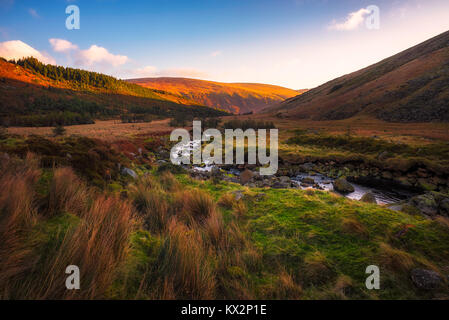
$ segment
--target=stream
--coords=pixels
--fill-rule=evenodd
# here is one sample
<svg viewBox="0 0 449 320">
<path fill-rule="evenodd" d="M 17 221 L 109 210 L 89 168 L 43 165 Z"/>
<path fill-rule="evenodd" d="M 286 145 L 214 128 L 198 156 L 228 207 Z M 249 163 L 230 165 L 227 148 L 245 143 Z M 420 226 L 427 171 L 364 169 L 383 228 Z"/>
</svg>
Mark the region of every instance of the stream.
<svg viewBox="0 0 449 320">
<path fill-rule="evenodd" d="M 409 199 L 416 194 L 404 189 L 394 188 L 375 187 L 364 185 L 362 185 L 350 182 L 356 191 L 343 196 L 353 200 L 359 200 L 367 193 L 371 192 L 375 197 L 378 204 L 383 205 L 387 205 L 397 203 L 401 201 Z M 292 182 L 298 185 L 298 188 L 305 189 L 312 187 L 305 187 L 301 186 L 301 181 L 305 178 L 312 178 L 319 187 L 323 190 L 332 192 L 334 191 L 333 184 L 334 179 L 321 174 L 310 174 L 304 173 L 291 178 Z M 172 155 L 174 158 L 178 158 L 184 155 L 190 155 L 194 148 L 201 144 L 201 141 L 192 141 L 184 145 L 178 147 L 173 150 Z M 201 166 L 194 165 L 193 170 L 200 172 L 209 172 L 216 166 L 209 163 L 205 163 Z M 227 173 L 239 176 L 241 172 L 237 169 L 234 168 L 227 171 Z"/>
</svg>

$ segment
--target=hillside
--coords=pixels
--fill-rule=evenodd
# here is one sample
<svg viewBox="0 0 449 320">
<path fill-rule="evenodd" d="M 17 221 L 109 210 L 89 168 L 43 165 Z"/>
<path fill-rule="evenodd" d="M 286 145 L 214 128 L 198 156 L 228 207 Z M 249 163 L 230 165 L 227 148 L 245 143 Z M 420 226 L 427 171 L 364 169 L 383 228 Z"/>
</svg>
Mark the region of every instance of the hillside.
<svg viewBox="0 0 449 320">
<path fill-rule="evenodd" d="M 208 81 L 183 78 L 153 78 L 131 79 L 127 81 L 148 88 L 160 90 L 192 100 L 199 104 L 228 111 L 237 114 L 242 113 L 257 112 L 266 107 L 297 95 L 298 91 L 293 90 L 278 86 L 264 84 L 244 83 L 223 83 Z"/>
<path fill-rule="evenodd" d="M 94 119 L 124 116 L 132 121 L 149 120 L 153 118 L 169 117 L 183 115 L 191 117 L 196 116 L 218 116 L 226 113 L 202 106 L 191 100 L 166 92 L 144 88 L 109 76 L 89 71 L 46 65 L 33 58 L 29 58 L 12 63 L 0 58 L 0 93 L 2 97 L 0 101 L 0 121 L 2 125 L 31 126 L 50 126 L 56 124 L 66 125 L 92 123 Z"/>
<path fill-rule="evenodd" d="M 265 112 L 275 114 L 282 117 L 296 119 L 331 120 L 339 120 L 359 116 L 367 116 L 393 122 L 412 122 L 449 121 L 449 31 L 448 31 L 409 49 L 359 71 L 340 77 L 298 96 L 287 100 L 275 106 L 267 108 Z"/>
</svg>

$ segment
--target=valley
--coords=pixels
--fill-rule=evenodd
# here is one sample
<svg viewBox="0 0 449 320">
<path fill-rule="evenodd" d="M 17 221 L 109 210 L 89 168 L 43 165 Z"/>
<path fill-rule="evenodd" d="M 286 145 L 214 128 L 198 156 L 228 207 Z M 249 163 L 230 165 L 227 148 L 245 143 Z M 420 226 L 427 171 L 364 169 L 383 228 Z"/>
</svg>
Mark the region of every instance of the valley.
<svg viewBox="0 0 449 320">
<path fill-rule="evenodd" d="M 0 241 L 0 299 L 303 299 L 308 300 L 449 299 L 449 154 L 448 87 L 447 76 L 449 37 L 447 32 L 371 66 L 331 81 L 308 91 L 261 84 L 223 83 L 182 78 L 151 78 L 124 80 L 89 71 L 44 64 L 33 58 L 12 61 L 0 60 L 0 189 Z M 230 129 L 278 129 L 278 171 L 266 176 L 259 174 L 262 163 L 175 165 L 170 160 L 175 142 L 170 140 L 171 131 L 180 127 L 191 133 L 193 119 L 202 121 L 204 129 L 217 129 L 220 134 Z M 65 266 L 73 264 L 84 271 L 83 285 L 87 290 L 69 291 L 59 285 L 65 278 Z M 380 266 L 382 290 L 369 290 L 365 284 L 366 268 L 371 265 Z M 243 140 L 247 160 L 248 144 Z"/>
</svg>

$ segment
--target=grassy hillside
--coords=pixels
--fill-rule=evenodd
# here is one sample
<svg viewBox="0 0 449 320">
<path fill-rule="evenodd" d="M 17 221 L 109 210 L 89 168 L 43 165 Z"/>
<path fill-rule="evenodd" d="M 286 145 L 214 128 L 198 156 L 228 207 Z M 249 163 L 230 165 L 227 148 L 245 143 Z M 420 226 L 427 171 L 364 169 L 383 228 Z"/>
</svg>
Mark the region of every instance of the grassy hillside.
<svg viewBox="0 0 449 320">
<path fill-rule="evenodd" d="M 0 187 L 5 191 L 0 198 L 1 223 L 9 227 L 0 229 L 0 271 L 1 299 L 100 299 L 104 298 L 139 299 L 414 299 L 447 298 L 447 283 L 433 290 L 419 290 L 413 284 L 409 273 L 416 268 L 430 269 L 442 275 L 446 274 L 449 261 L 449 222 L 444 218 L 433 220 L 392 211 L 375 205 L 352 201 L 326 192 L 248 188 L 232 183 L 194 180 L 180 171 L 174 175 L 162 167 L 151 170 L 137 163 L 133 168 L 141 175 L 137 180 L 111 175 L 107 189 L 95 190 L 68 168 L 41 167 L 38 158 L 28 154 L 24 160 L 3 157 L 0 162 Z M 69 291 L 64 289 L 65 267 L 71 264 L 79 266 L 82 271 L 82 290 Z M 365 288 L 366 266 L 379 265 L 381 272 L 381 289 L 370 291 Z M 75 149 L 87 156 L 99 147 L 98 143 L 84 138 Z M 68 141 L 55 141 L 66 146 Z M 243 197 L 237 200 L 235 192 Z"/>
<path fill-rule="evenodd" d="M 183 97 L 209 107 L 222 109 L 232 113 L 240 113 L 257 112 L 266 107 L 297 95 L 298 91 L 272 85 L 247 83 L 223 83 L 208 81 L 183 78 L 144 78 L 127 80 L 131 83 L 137 84 L 144 87 L 163 91 Z"/>
<path fill-rule="evenodd" d="M 449 121 L 449 31 L 385 60 L 361 70 L 333 80 L 304 94 L 287 100 L 274 107 L 266 109 L 267 112 L 281 116 L 297 119 L 330 120 L 339 120 L 359 116 L 369 116 L 388 121 L 399 122 L 408 122 Z"/>
<path fill-rule="evenodd" d="M 150 120 L 157 117 L 190 116 L 206 117 L 222 115 L 226 113 L 202 106 L 192 101 L 172 94 L 140 87 L 112 77 L 92 72 L 43 64 L 33 58 L 29 58 L 13 63 L 0 59 L 0 93 L 3 97 L 0 101 L 0 120 L 3 125 L 20 126 L 49 126 L 57 124 L 66 125 L 92 123 L 94 119 L 125 116 L 131 119 L 137 119 Z"/>
</svg>

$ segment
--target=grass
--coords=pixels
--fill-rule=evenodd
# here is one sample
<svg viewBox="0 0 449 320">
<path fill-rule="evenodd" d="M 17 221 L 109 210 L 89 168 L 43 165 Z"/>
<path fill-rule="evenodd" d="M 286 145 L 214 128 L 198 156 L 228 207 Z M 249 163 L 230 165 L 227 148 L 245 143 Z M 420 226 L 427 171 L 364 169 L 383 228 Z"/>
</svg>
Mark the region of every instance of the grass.
<svg viewBox="0 0 449 320">
<path fill-rule="evenodd" d="M 90 188 L 68 168 L 40 169 L 38 159 L 30 155 L 25 161 L 11 157 L 1 161 L 0 187 L 8 191 L 0 196 L 1 221 L 0 238 L 0 256 L 3 262 L 0 267 L 0 298 L 41 299 L 290 299 L 425 299 L 445 296 L 446 284 L 437 292 L 424 292 L 415 288 L 408 274 L 414 268 L 432 269 L 443 275 L 449 262 L 449 237 L 446 219 L 429 220 L 420 216 L 391 211 L 378 205 L 361 203 L 323 191 L 246 188 L 234 183 L 195 180 L 182 173 L 147 171 L 131 185 L 124 186 L 128 199 L 118 198 L 118 194 Z M 70 264 L 79 265 L 82 275 L 82 291 L 68 291 L 64 287 L 65 267 Z M 365 288 L 366 266 L 379 265 L 381 272 L 381 291 L 370 291 Z M 234 191 L 242 191 L 242 199 L 236 200 Z"/>
<path fill-rule="evenodd" d="M 39 170 L 32 157 L 28 156 L 26 160 L 8 159 L 1 162 L 2 169 L 8 168 L 7 173 L 1 176 L 0 181 L 4 196 L 0 199 L 1 219 L 0 239 L 1 239 L 0 255 L 3 262 L 0 271 L 1 299 L 96 299 L 104 297 L 107 289 L 111 284 L 116 270 L 124 260 L 129 247 L 129 236 L 135 226 L 133 209 L 128 202 L 112 197 L 91 192 L 75 177 L 70 168 L 55 169 L 46 197 L 40 197 L 35 191 L 39 176 Z M 83 291 L 71 291 L 64 289 L 65 270 L 68 265 L 77 265 L 82 273 Z"/>
</svg>

